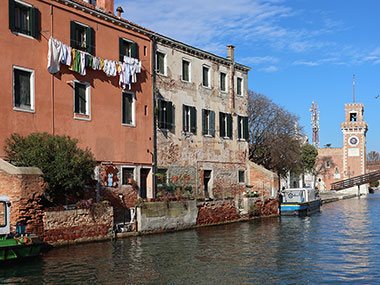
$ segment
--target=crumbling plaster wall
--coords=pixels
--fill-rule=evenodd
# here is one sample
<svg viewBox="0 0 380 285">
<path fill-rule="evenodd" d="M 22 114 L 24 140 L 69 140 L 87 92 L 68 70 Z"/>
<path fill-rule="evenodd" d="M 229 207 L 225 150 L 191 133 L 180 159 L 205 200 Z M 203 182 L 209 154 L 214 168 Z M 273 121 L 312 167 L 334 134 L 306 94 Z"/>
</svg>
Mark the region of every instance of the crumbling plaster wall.
<svg viewBox="0 0 380 285">
<path fill-rule="evenodd" d="M 237 115 L 246 116 L 248 103 L 247 94 L 247 73 L 236 69 L 234 79 L 235 108 L 230 109 L 229 92 L 230 82 L 229 78 L 230 66 L 193 55 L 172 47 L 158 44 L 157 50 L 165 54 L 166 66 L 166 75 L 157 75 L 155 91 L 158 97 L 172 102 L 174 109 L 174 126 L 172 130 L 157 130 L 157 166 L 167 168 L 169 177 L 183 171 L 183 166 L 188 167 L 191 177 L 191 184 L 199 190 L 197 194 L 202 194 L 202 169 L 212 170 L 213 175 L 211 188 L 234 188 L 234 192 L 242 187 L 238 182 L 238 170 L 246 170 L 245 162 L 248 154 L 248 143 L 244 140 L 238 140 Z M 183 104 L 196 107 L 197 113 L 197 134 L 182 133 L 182 108 Z M 220 137 L 219 112 L 233 114 L 233 139 L 226 139 Z M 202 109 L 208 109 L 215 112 L 215 137 L 202 135 Z M 190 61 L 190 83 L 182 80 L 182 59 Z M 204 65 L 210 67 L 210 88 L 204 87 L 202 83 L 202 69 Z M 243 96 L 236 96 L 236 85 L 237 77 L 243 78 Z M 226 83 L 227 81 L 226 92 L 220 91 L 220 71 L 227 74 Z M 248 174 L 246 173 L 246 182 Z"/>
</svg>

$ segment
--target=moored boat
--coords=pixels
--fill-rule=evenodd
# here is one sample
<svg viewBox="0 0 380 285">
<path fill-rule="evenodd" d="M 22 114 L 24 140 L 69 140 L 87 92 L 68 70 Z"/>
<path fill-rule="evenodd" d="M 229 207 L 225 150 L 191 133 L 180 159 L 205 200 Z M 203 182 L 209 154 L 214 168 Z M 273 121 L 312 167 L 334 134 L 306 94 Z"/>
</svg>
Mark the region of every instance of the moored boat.
<svg viewBox="0 0 380 285">
<path fill-rule="evenodd" d="M 10 199 L 6 196 L 0 196 L 0 262 L 14 261 L 26 258 L 33 257 L 40 255 L 40 251 L 42 243 L 36 235 L 32 234 L 25 234 L 23 226 L 18 225 L 16 234 L 10 234 Z"/>
<path fill-rule="evenodd" d="M 310 188 L 290 188 L 288 189 L 283 189 L 280 194 L 281 195 L 280 200 L 280 215 L 285 216 L 303 216 L 312 214 L 320 211 L 321 204 L 321 200 L 318 194 L 318 190 Z"/>
</svg>

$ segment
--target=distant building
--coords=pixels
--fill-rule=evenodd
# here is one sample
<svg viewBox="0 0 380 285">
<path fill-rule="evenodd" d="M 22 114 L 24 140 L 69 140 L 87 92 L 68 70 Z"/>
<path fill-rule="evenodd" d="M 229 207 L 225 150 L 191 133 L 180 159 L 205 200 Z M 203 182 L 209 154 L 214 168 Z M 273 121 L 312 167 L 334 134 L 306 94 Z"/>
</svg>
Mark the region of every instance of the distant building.
<svg viewBox="0 0 380 285">
<path fill-rule="evenodd" d="M 325 171 L 318 176 L 317 179 L 318 186 L 321 190 L 330 189 L 331 183 L 352 177 L 361 175 L 367 173 L 366 148 L 366 134 L 368 129 L 368 125 L 364 120 L 364 106 L 360 103 L 350 103 L 345 105 L 345 120 L 341 125 L 341 129 L 343 133 L 343 148 L 324 148 L 318 149 L 318 160 L 323 163 Z"/>
</svg>

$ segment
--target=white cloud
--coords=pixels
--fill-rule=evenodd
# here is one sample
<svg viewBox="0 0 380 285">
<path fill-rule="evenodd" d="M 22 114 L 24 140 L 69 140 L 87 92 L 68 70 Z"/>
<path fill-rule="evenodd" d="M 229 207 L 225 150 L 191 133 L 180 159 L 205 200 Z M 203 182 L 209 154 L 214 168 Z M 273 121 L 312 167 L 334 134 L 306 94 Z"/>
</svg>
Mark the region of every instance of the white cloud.
<svg viewBox="0 0 380 285">
<path fill-rule="evenodd" d="M 258 65 L 265 63 L 276 63 L 280 60 L 279 59 L 274 57 L 268 56 L 261 57 L 257 56 L 253 57 L 251 57 L 241 58 L 241 61 L 247 63 L 247 64 Z"/>
<path fill-rule="evenodd" d="M 278 70 L 278 69 L 277 67 L 272 65 L 273 66 L 270 66 L 260 69 L 260 71 L 269 72 L 274 72 Z"/>
</svg>

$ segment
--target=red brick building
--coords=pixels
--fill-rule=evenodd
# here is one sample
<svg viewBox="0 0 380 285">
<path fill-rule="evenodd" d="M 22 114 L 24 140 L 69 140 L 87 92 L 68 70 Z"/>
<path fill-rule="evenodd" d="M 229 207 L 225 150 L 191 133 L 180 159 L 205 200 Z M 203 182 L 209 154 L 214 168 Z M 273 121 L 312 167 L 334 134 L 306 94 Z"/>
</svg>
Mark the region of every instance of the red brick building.
<svg viewBox="0 0 380 285">
<path fill-rule="evenodd" d="M 35 132 L 44 132 L 60 135 L 66 135 L 79 139 L 79 147 L 89 147 L 99 163 L 99 178 L 103 186 L 112 185 L 109 189 L 135 199 L 138 194 L 142 197 L 152 197 L 152 191 L 153 114 L 152 105 L 152 43 L 150 38 L 151 32 L 139 26 L 114 15 L 114 0 L 90 0 L 86 1 L 72 0 L 5 0 L 1 2 L 0 17 L 0 51 L 2 62 L 0 69 L 2 90 L 0 94 L 0 158 L 6 158 L 3 149 L 5 139 L 13 133 L 25 135 Z M 123 70 L 124 56 L 129 60 L 128 64 L 129 72 L 134 73 L 131 66 L 138 67 L 141 63 L 141 72 L 132 77 Z M 132 189 L 131 178 L 135 180 L 138 186 Z M 48 72 L 48 55 L 50 55 L 50 66 Z M 67 59 L 71 56 L 71 62 Z"/>
</svg>

